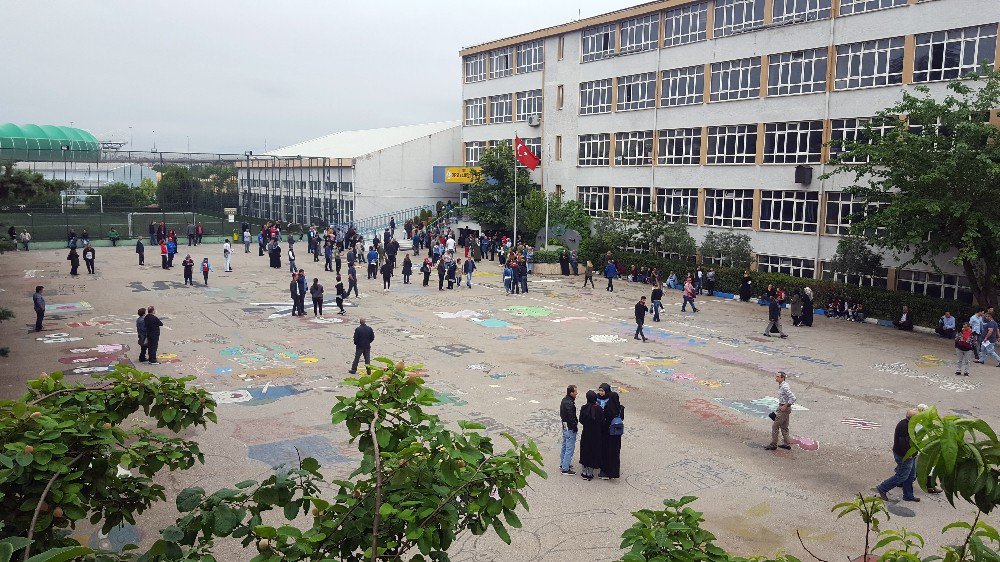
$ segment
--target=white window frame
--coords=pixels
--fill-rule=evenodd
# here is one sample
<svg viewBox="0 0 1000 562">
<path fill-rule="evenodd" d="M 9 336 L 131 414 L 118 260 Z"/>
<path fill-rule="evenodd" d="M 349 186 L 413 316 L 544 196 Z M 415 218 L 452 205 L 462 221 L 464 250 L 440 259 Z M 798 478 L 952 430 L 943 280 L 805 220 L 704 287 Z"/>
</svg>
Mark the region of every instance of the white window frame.
<svg viewBox="0 0 1000 562">
<path fill-rule="evenodd" d="M 763 164 L 819 164 L 822 159 L 823 135 L 823 120 L 810 121 L 769 123 L 764 124 L 765 133 L 763 157 Z"/>
<path fill-rule="evenodd" d="M 542 150 L 541 141 L 541 137 L 530 137 L 526 138 L 521 138 L 524 143 L 531 151 L 534 155 L 535 154 L 541 161 L 542 157 L 541 148 Z M 539 163 L 539 168 L 541 165 Z M 520 166 L 520 163 L 517 164 Z"/>
<path fill-rule="evenodd" d="M 588 215 L 595 217 L 601 216 L 607 214 L 610 210 L 611 190 L 609 186 L 577 186 L 577 199 Z"/>
<path fill-rule="evenodd" d="M 857 118 L 841 118 L 831 119 L 830 159 L 838 157 L 842 152 L 842 143 L 851 142 L 859 142 L 865 131 L 865 124 L 872 121 L 874 118 L 862 117 Z M 875 124 L 872 128 L 879 134 L 883 134 L 894 127 L 890 122 L 882 125 Z M 840 164 L 861 164 L 866 162 L 851 160 L 842 162 Z"/>
<path fill-rule="evenodd" d="M 578 166 L 584 167 L 595 166 L 610 166 L 611 137 L 610 133 L 598 133 L 592 134 L 579 135 Z"/>
<path fill-rule="evenodd" d="M 900 36 L 840 45 L 836 46 L 837 54 L 835 73 L 835 90 L 857 89 L 901 84 L 903 76 L 904 44 L 904 37 Z M 869 70 L 864 67 L 867 63 L 873 64 Z"/>
<path fill-rule="evenodd" d="M 516 73 L 520 74 L 541 71 L 544 67 L 544 39 L 538 39 L 536 40 L 522 43 L 517 46 L 516 53 Z"/>
<path fill-rule="evenodd" d="M 886 203 L 866 203 L 862 201 L 855 201 L 851 194 L 843 191 L 827 191 L 824 212 L 825 235 L 839 236 L 848 235 L 853 222 L 853 218 L 857 216 L 863 216 L 886 205 Z M 883 229 L 876 229 L 874 235 L 881 235 Z M 836 213 L 831 213 L 832 209 L 836 207 Z"/>
<path fill-rule="evenodd" d="M 823 47 L 812 49 L 768 55 L 768 97 L 826 92 L 828 60 L 828 49 Z"/>
<path fill-rule="evenodd" d="M 774 0 L 773 9 L 772 24 L 790 24 L 829 19 L 832 11 L 832 0 Z"/>
<path fill-rule="evenodd" d="M 489 95 L 490 113 L 490 117 L 489 121 L 491 124 L 502 123 L 508 123 L 512 122 L 513 116 L 513 105 L 512 94 L 508 94 Z"/>
<path fill-rule="evenodd" d="M 968 281 L 964 275 L 956 274 L 941 274 L 934 272 L 904 269 L 899 269 L 896 273 L 896 291 L 906 292 L 946 300 L 951 300 L 972 303 L 972 294 Z"/>
<path fill-rule="evenodd" d="M 956 79 L 979 69 L 981 63 L 985 62 L 990 66 L 994 65 L 996 58 L 997 36 L 997 24 L 992 24 L 918 34 L 915 38 L 915 47 L 913 83 L 922 83 Z"/>
<path fill-rule="evenodd" d="M 651 210 L 651 196 L 649 187 L 613 187 L 612 190 L 615 203 L 614 206 L 614 216 L 622 216 L 627 208 L 639 214 L 644 215 L 649 214 Z"/>
<path fill-rule="evenodd" d="M 759 227 L 760 231 L 769 231 L 807 233 L 816 233 L 818 229 L 820 214 L 819 192 L 811 191 L 787 190 L 761 190 L 761 201 Z"/>
<path fill-rule="evenodd" d="M 756 164 L 757 140 L 758 131 L 757 124 L 739 124 L 737 125 L 714 126 L 708 127 L 708 141 L 707 164 L 714 165 L 745 165 Z M 734 149 L 733 154 L 728 154 L 726 149 L 731 145 Z M 729 158 L 733 158 L 733 162 L 725 162 Z"/>
<path fill-rule="evenodd" d="M 663 36 L 663 47 L 675 46 L 700 41 L 707 39 L 707 26 L 709 6 L 708 2 L 701 2 L 667 10 L 664 13 Z"/>
<path fill-rule="evenodd" d="M 589 62 L 599 60 L 612 56 L 616 53 L 617 23 L 609 23 L 584 29 L 581 35 L 581 48 L 582 62 Z"/>
<path fill-rule="evenodd" d="M 538 89 L 519 92 L 515 92 L 515 102 L 516 108 L 515 117 L 515 121 L 520 122 L 525 122 L 530 115 L 541 115 L 543 110 L 543 103 L 542 90 Z"/>
<path fill-rule="evenodd" d="M 698 104 L 704 103 L 704 64 L 685 67 L 663 70 L 662 75 L 661 96 L 660 103 L 661 107 L 669 107 Z"/>
<path fill-rule="evenodd" d="M 761 67 L 761 57 L 757 56 L 746 58 L 717 62 L 711 64 L 711 83 L 710 102 L 720 102 L 756 98 L 760 97 Z"/>
<path fill-rule="evenodd" d="M 757 272 L 765 272 L 778 273 L 806 279 L 814 279 L 816 270 L 816 260 L 811 258 L 807 258 L 762 254 L 757 254 Z"/>
<path fill-rule="evenodd" d="M 473 83 L 487 80 L 487 52 L 464 56 L 465 83 Z"/>
<path fill-rule="evenodd" d="M 485 125 L 487 122 L 487 97 L 481 97 L 464 100 L 465 112 L 464 126 L 474 126 Z"/>
<path fill-rule="evenodd" d="M 628 111 L 654 108 L 656 104 L 656 72 L 651 72 L 617 77 L 617 85 L 618 93 L 616 107 L 616 111 Z"/>
<path fill-rule="evenodd" d="M 714 37 L 722 37 L 741 33 L 762 27 L 764 23 L 765 0 L 716 0 L 714 18 Z"/>
<path fill-rule="evenodd" d="M 639 131 L 615 132 L 615 166 L 647 166 L 652 164 L 653 148 L 653 130 Z"/>
<path fill-rule="evenodd" d="M 753 205 L 754 189 L 720 189 L 710 188 L 706 190 L 705 203 L 705 225 L 722 227 L 747 229 L 752 228 L 753 218 Z"/>
<path fill-rule="evenodd" d="M 465 165 L 471 167 L 478 166 L 483 150 L 487 147 L 487 143 L 484 141 L 469 141 L 465 143 Z"/>
<path fill-rule="evenodd" d="M 699 199 L 698 188 L 656 188 L 656 210 L 672 223 L 683 220 L 688 224 L 696 224 L 697 220 Z"/>
<path fill-rule="evenodd" d="M 904 6 L 908 4 L 907 0 L 841 0 L 839 16 L 845 16 L 867 12 Z"/>
<path fill-rule="evenodd" d="M 696 165 L 700 164 L 702 133 L 702 127 L 666 129 L 658 131 L 657 165 Z"/>
<path fill-rule="evenodd" d="M 580 83 L 580 104 L 579 115 L 586 115 L 610 113 L 612 109 L 612 93 L 613 81 L 610 77 L 606 79 L 595 80 Z"/>
<path fill-rule="evenodd" d="M 514 58 L 514 46 L 509 46 L 491 50 L 489 53 L 490 57 L 490 67 L 489 71 L 490 79 L 496 79 L 513 75 L 515 63 Z"/>
<path fill-rule="evenodd" d="M 883 289 L 887 289 L 887 269 L 882 267 L 880 275 L 869 275 L 847 274 L 830 270 L 827 263 L 823 263 L 822 279 L 843 283 L 860 287 L 871 287 Z"/>
<path fill-rule="evenodd" d="M 657 49 L 659 42 L 659 12 L 622 21 L 619 25 L 619 54 L 627 54 Z"/>
</svg>

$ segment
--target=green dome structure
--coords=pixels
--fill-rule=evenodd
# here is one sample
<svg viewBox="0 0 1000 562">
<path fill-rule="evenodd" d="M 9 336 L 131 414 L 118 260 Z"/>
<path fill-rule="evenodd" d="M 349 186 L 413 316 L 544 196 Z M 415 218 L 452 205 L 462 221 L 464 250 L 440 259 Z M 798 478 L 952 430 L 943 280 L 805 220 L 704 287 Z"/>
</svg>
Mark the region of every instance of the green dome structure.
<svg viewBox="0 0 1000 562">
<path fill-rule="evenodd" d="M 32 124 L 18 125 L 11 123 L 0 124 L 0 161 L 59 162 L 98 162 L 100 158 L 100 143 L 91 133 L 78 128 L 50 125 L 38 125 Z"/>
</svg>

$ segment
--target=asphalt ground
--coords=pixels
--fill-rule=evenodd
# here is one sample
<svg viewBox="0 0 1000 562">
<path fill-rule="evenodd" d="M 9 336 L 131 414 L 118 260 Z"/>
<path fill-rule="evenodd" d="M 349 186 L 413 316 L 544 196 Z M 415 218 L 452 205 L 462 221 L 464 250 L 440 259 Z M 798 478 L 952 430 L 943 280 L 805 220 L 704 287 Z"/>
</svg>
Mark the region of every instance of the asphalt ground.
<svg viewBox="0 0 1000 562">
<path fill-rule="evenodd" d="M 329 298 L 324 318 L 289 316 L 288 271 L 268 268 L 267 258 L 235 250 L 232 273 L 223 273 L 221 245 L 201 246 L 191 256 L 198 262 L 207 254 L 215 269 L 208 286 L 183 286 L 181 268 L 160 270 L 158 257 L 148 252 L 147 266 L 138 267 L 131 244 L 100 251 L 96 275 L 69 276 L 65 249 L 7 253 L 0 274 L 0 305 L 14 309 L 18 318 L 0 325 L 0 345 L 10 346 L 10 357 L 0 360 L 0 391 L 6 398 L 22 393 L 25 379 L 60 369 L 81 381 L 116 361 L 138 361 L 133 328 L 136 308 L 154 304 L 166 326 L 160 341 L 161 364 L 143 367 L 157 374 L 197 376 L 196 384 L 217 393 L 219 423 L 192 433 L 207 454 L 206 465 L 161 476 L 170 500 L 143 515 L 138 523 L 103 536 L 81 527 L 76 536 L 98 547 L 118 547 L 129 542 L 150 543 L 175 516 L 172 499 L 184 487 L 197 485 L 211 491 L 245 479 L 261 479 L 300 454 L 317 457 L 330 477 L 348 475 L 360 459 L 342 427 L 331 427 L 329 413 L 336 395 L 352 391 L 340 386 L 353 358 L 352 332 L 362 315 L 377 333 L 372 353 L 426 366 L 425 379 L 443 402 L 434 410 L 447 420 L 469 419 L 485 424 L 493 436 L 504 430 L 519 439 L 535 439 L 544 453 L 548 480 L 533 478 L 527 496 L 531 506 L 509 548 L 493 535 L 463 537 L 452 551 L 455 561 L 614 560 L 619 554 L 620 534 L 633 523 L 632 510 L 659 507 L 664 498 L 693 495 L 722 546 L 744 555 L 786 552 L 807 558 L 795 535 L 798 530 L 811 550 L 824 558 L 860 554 L 864 527 L 857 518 L 835 519 L 831 506 L 870 489 L 893 472 L 892 431 L 907 409 L 923 402 L 944 412 L 981 417 L 997 427 L 996 393 L 1000 368 L 974 364 L 971 377 L 955 377 L 953 344 L 945 339 L 817 316 L 813 328 L 796 328 L 784 317 L 787 339 L 763 337 L 767 308 L 701 295 L 698 314 L 680 312 L 680 292 L 667 291 L 661 323 L 646 322 L 647 343 L 634 341 L 633 304 L 649 287 L 618 280 L 615 292 L 582 288 L 582 278 L 533 277 L 529 294 L 506 296 L 495 264 L 480 264 L 472 289 L 436 290 L 436 275 L 429 288 L 394 277 L 391 293 L 381 292 L 381 281 L 360 280 L 362 296 L 350 299 L 347 315 L 339 318 Z M 580 386 L 579 409 L 585 392 L 605 381 L 615 386 L 626 409 L 621 479 L 606 482 L 559 474 L 561 432 L 557 409 L 568 383 Z M 939 534 L 946 523 L 974 516 L 968 504 L 953 508 L 940 496 L 917 492 L 920 503 L 902 502 L 899 488 L 891 493 L 889 526 L 923 532 L 929 549 L 958 536 Z M 798 404 L 791 417 L 792 451 L 767 451 L 778 370 L 786 371 Z M 31 292 L 43 284 L 50 311 L 42 334 L 32 333 Z M 333 293 L 335 278 L 305 256 L 303 244 L 298 265 Z M 219 560 L 245 560 L 253 556 L 221 543 Z"/>
</svg>

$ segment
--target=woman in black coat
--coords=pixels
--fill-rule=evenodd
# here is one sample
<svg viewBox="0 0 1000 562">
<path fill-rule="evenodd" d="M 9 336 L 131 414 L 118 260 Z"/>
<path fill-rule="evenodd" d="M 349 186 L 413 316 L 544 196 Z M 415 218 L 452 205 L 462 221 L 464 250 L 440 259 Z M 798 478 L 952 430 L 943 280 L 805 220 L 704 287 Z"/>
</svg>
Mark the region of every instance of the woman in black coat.
<svg viewBox="0 0 1000 562">
<path fill-rule="evenodd" d="M 566 276 L 570 275 L 570 266 L 569 257 L 567 253 L 564 251 L 560 253 L 559 260 L 562 275 Z"/>
<path fill-rule="evenodd" d="M 739 295 L 742 302 L 749 302 L 752 294 L 752 283 L 749 271 L 744 273 L 743 278 L 740 289 Z"/>
<path fill-rule="evenodd" d="M 580 408 L 579 421 L 582 426 L 582 432 L 580 444 L 580 463 L 583 467 L 581 476 L 588 481 L 594 479 L 594 469 L 600 467 L 603 453 L 604 429 L 604 418 L 603 409 L 597 404 L 598 394 L 591 389 L 586 395 L 587 403 Z"/>
<path fill-rule="evenodd" d="M 802 299 L 802 314 L 799 326 L 811 327 L 813 325 L 814 307 L 813 293 L 810 287 L 806 287 L 803 292 Z"/>
<path fill-rule="evenodd" d="M 412 262 L 410 258 L 409 254 L 406 254 L 402 263 L 402 272 L 403 280 L 404 284 L 409 284 L 409 279 L 412 273 Z"/>
<path fill-rule="evenodd" d="M 71 270 L 70 274 L 73 276 L 78 276 L 78 268 L 80 264 L 80 256 L 75 247 L 71 247 L 67 259 L 71 265 Z"/>
<path fill-rule="evenodd" d="M 600 469 L 599 478 L 605 480 L 620 477 L 620 467 L 621 435 L 613 436 L 609 432 L 612 421 L 616 418 L 623 418 L 623 411 L 620 404 L 619 395 L 612 391 L 609 383 L 602 383 L 598 390 L 598 402 L 603 408 L 602 432 L 604 441 Z"/>
</svg>

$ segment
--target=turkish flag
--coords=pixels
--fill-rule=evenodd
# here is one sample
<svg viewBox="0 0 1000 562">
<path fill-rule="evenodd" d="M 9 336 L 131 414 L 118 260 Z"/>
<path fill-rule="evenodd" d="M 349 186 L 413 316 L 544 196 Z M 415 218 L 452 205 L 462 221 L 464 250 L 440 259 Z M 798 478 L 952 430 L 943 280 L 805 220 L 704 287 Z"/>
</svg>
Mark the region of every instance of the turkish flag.
<svg viewBox="0 0 1000 562">
<path fill-rule="evenodd" d="M 536 169 L 540 163 L 540 158 L 536 155 L 530 149 L 519 136 L 515 136 L 515 154 L 517 161 L 532 171 Z"/>
</svg>

